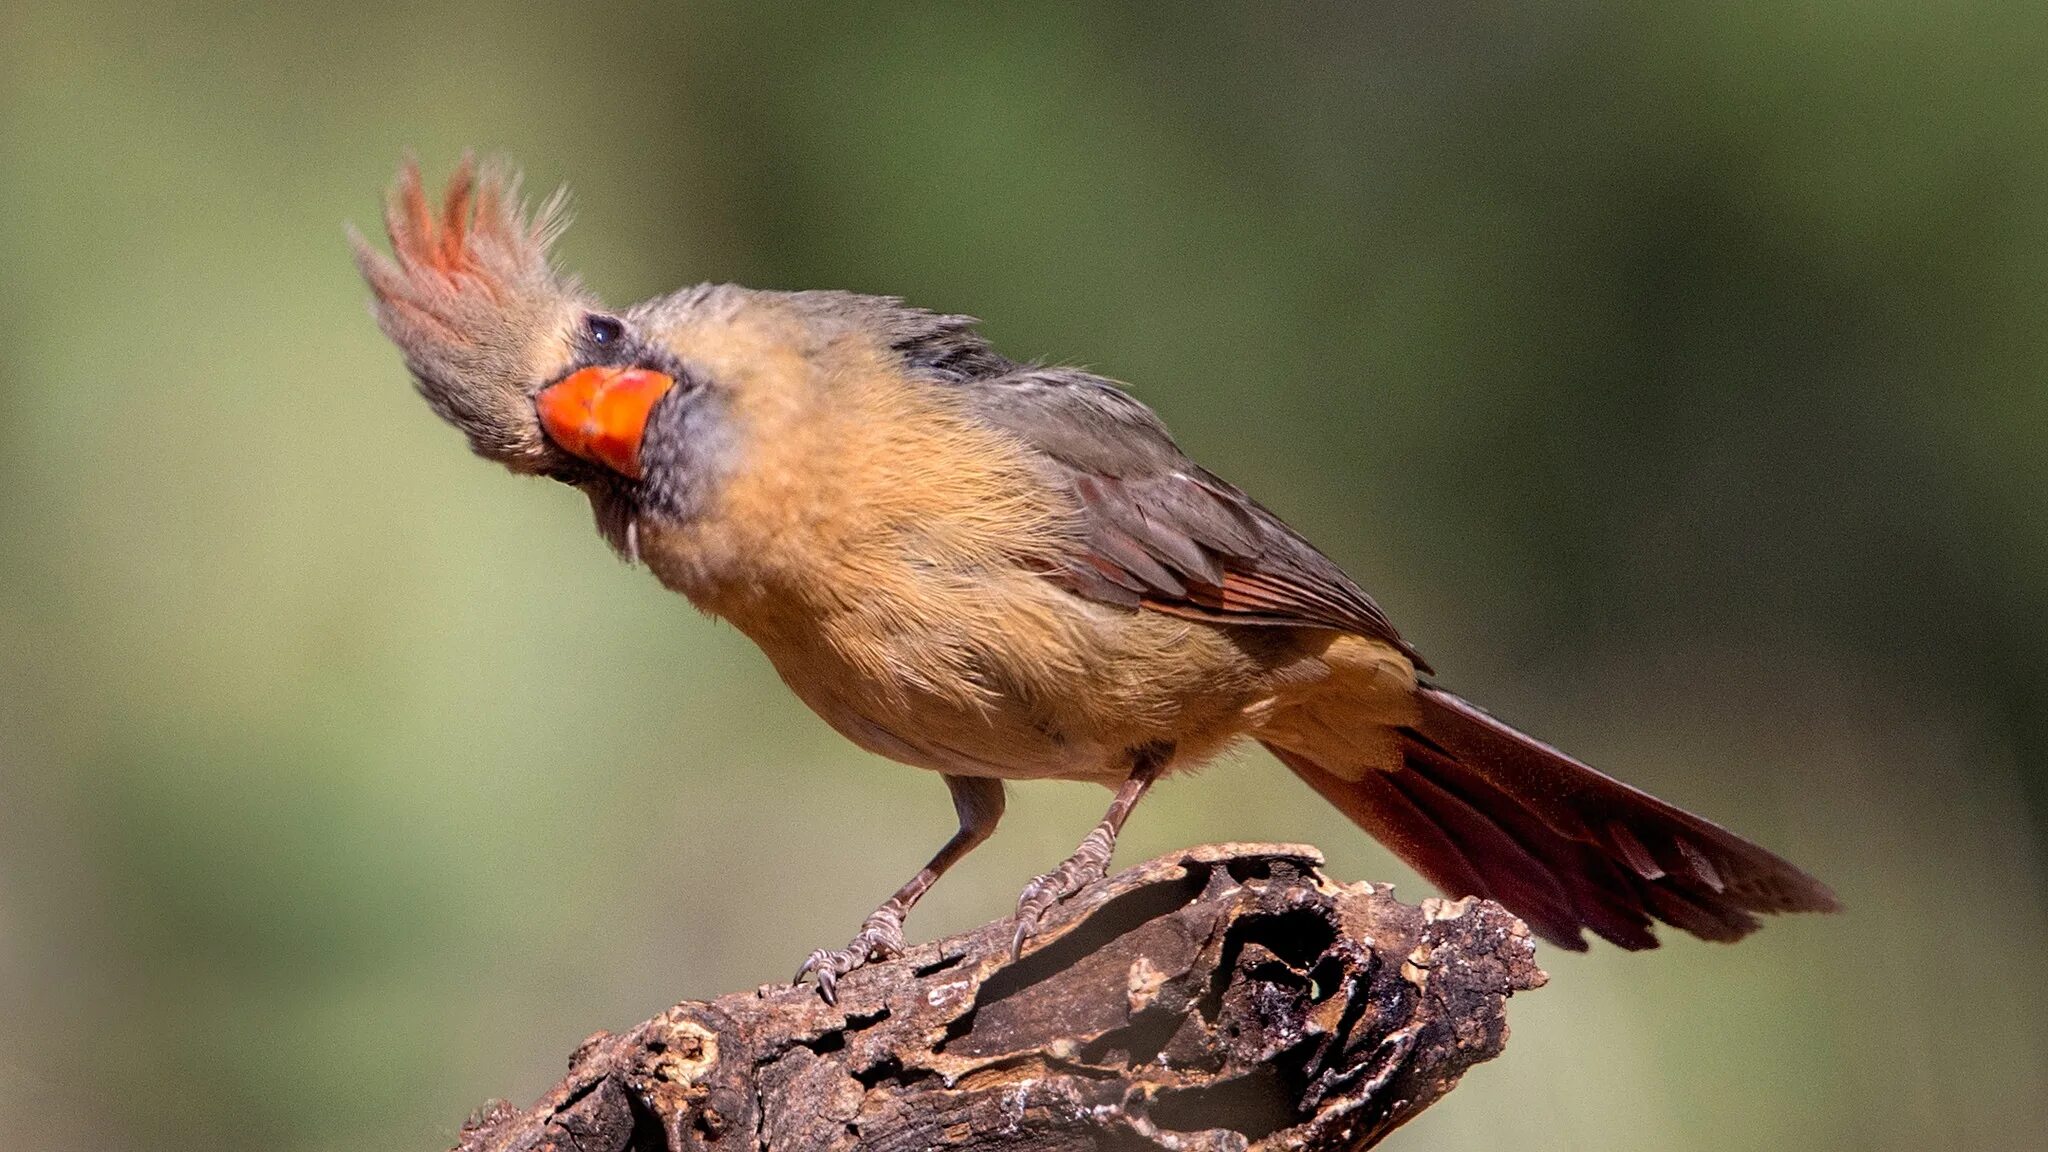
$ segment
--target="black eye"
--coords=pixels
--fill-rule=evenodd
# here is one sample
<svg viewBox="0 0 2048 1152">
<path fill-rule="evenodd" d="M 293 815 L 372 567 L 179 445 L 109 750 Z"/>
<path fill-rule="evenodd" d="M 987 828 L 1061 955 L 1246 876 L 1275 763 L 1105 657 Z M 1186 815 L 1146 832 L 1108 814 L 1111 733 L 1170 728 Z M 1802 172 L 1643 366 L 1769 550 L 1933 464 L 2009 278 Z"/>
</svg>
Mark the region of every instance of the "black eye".
<svg viewBox="0 0 2048 1152">
<path fill-rule="evenodd" d="M 592 343 L 601 347 L 608 346 L 621 339 L 624 333 L 623 324 L 614 317 L 598 314 L 587 315 L 584 322 L 587 334 Z"/>
</svg>

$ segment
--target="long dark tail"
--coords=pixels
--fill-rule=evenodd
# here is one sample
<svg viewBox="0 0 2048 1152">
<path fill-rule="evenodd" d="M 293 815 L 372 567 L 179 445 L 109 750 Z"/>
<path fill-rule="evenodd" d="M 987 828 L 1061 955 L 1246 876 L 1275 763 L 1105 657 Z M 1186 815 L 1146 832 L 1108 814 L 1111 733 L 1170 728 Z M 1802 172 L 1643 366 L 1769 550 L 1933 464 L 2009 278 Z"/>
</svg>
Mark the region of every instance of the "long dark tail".
<svg viewBox="0 0 2048 1152">
<path fill-rule="evenodd" d="M 1515 729 L 1448 691 L 1419 687 L 1420 722 L 1403 732 L 1403 770 L 1367 770 L 1358 780 L 1327 770 L 1305 755 L 1268 745 L 1283 762 L 1340 810 L 1451 896 L 1477 895 L 1499 901 L 1555 946 L 1584 950 L 1583 928 L 1627 949 L 1654 948 L 1653 918 L 1709 940 L 1735 941 L 1760 927 L 1754 913 L 1838 911 L 1839 903 L 1828 887 L 1770 851 L 1614 779 Z"/>
</svg>

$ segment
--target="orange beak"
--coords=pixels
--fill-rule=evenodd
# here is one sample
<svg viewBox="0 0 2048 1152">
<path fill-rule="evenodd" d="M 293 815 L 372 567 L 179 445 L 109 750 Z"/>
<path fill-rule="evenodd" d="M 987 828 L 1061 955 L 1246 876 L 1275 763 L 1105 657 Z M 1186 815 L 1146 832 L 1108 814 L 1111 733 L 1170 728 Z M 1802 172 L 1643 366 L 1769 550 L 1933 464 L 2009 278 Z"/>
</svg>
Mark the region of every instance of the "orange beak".
<svg viewBox="0 0 2048 1152">
<path fill-rule="evenodd" d="M 581 458 L 604 464 L 617 473 L 635 479 L 641 479 L 640 444 L 651 408 L 676 382 L 669 375 L 641 368 L 593 367 L 581 369 L 537 394 L 536 409 L 546 433 L 564 450 Z"/>
</svg>

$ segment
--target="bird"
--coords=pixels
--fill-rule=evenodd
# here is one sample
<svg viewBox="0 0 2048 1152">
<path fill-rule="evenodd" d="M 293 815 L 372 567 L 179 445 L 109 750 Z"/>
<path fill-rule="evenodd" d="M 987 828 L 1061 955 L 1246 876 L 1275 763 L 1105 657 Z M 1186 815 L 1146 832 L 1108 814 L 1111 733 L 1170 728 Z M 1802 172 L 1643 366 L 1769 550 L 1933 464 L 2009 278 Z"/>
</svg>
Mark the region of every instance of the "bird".
<svg viewBox="0 0 2048 1152">
<path fill-rule="evenodd" d="M 799 970 L 829 1002 L 849 972 L 904 951 L 904 918 L 939 877 L 996 830 L 1009 780 L 1093 781 L 1114 792 L 1106 814 L 1065 861 L 1026 884 L 1016 906 L 1012 953 L 1021 956 L 1049 911 L 1106 872 L 1120 829 L 1155 782 L 1253 742 L 1448 896 L 1495 899 L 1553 945 L 1584 951 L 1586 931 L 1631 951 L 1656 947 L 1655 921 L 1711 941 L 1736 941 L 1759 927 L 1758 914 L 1838 910 L 1829 887 L 1765 848 L 1585 765 L 1451 692 L 1376 603 L 1339 566 L 1255 499 L 1185 455 L 1156 414 L 1113 381 L 1080 369 L 1013 360 L 994 349 L 971 317 L 925 310 L 888 296 L 698 284 L 621 309 L 607 308 L 549 254 L 567 219 L 563 191 L 531 209 L 510 163 L 464 158 L 434 204 L 414 158 L 404 162 L 383 206 L 389 254 L 349 229 L 374 314 L 427 403 L 486 459 L 581 490 L 612 550 L 756 643 L 791 691 L 837 732 L 868 752 L 941 775 L 957 813 L 957 829 L 925 866 L 867 917 L 846 947 L 813 951 Z"/>
</svg>

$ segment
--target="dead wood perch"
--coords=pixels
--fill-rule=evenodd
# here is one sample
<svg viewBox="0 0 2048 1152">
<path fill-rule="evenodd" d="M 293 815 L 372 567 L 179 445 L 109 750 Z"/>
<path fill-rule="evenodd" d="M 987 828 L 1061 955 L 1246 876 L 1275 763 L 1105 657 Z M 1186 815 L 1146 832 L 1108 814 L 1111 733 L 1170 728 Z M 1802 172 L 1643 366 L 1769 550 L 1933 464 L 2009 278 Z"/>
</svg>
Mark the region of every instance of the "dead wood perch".
<svg viewBox="0 0 2048 1152">
<path fill-rule="evenodd" d="M 1010 920 L 913 948 L 900 960 L 859 970 L 841 982 L 836 1008 L 809 987 L 774 986 L 676 1006 L 623 1034 L 596 1034 L 572 1055 L 569 1076 L 527 1111 L 493 1101 L 464 1127 L 458 1152 L 739 1152 L 1168 1149 L 1180 1152 L 1365 1149 L 1451 1089 L 1467 1068 L 1502 1051 L 1506 997 L 1543 984 L 1527 928 L 1495 903 L 1477 901 L 1397 903 L 1386 886 L 1334 884 L 1320 874 L 1321 854 L 1306 846 L 1227 844 L 1166 855 L 1094 884 L 1054 912 L 1020 962 L 1009 960 Z"/>
</svg>

